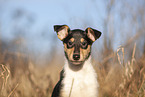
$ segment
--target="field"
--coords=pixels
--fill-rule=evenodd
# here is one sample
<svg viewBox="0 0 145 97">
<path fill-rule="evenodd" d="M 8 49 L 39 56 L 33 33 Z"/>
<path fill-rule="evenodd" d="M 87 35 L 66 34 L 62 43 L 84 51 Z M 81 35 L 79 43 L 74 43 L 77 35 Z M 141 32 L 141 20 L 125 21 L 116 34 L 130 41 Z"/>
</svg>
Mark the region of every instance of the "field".
<svg viewBox="0 0 145 97">
<path fill-rule="evenodd" d="M 81 28 L 85 30 L 88 26 L 98 30 L 102 32 L 101 37 L 93 44 L 92 51 L 92 63 L 95 69 L 98 76 L 99 88 L 99 97 L 145 97 L 145 0 L 88 0 L 77 2 L 80 0 L 65 1 L 59 2 L 56 0 L 45 0 L 46 2 L 35 1 L 27 0 L 0 0 L 0 97 L 50 97 L 54 87 L 59 79 L 59 74 L 63 68 L 64 60 L 63 48 L 61 43 L 53 29 L 53 25 L 58 24 L 66 24 L 72 29 Z M 39 50 L 43 51 L 43 55 Z"/>
<path fill-rule="evenodd" d="M 1 64 L 0 65 L 0 97 L 50 97 L 53 89 L 55 85 L 59 79 L 59 74 L 63 66 L 63 61 L 58 60 L 62 56 L 54 56 L 52 60 L 50 62 L 46 63 L 48 65 L 41 66 L 37 64 L 28 56 L 17 52 L 15 53 L 11 53 L 6 50 L 1 50 L 0 59 Z M 98 60 L 93 57 L 92 62 L 95 69 L 98 75 L 99 87 L 99 97 L 145 97 L 145 52 L 143 52 L 140 57 L 135 57 L 139 54 L 137 54 L 137 49 L 136 44 L 134 44 L 128 49 L 129 48 L 120 47 L 115 51 L 106 48 L 102 53 L 102 57 L 100 61 L 98 58 Z M 129 55 L 126 53 L 130 51 Z M 57 59 L 57 61 L 55 60 L 53 59 Z M 52 64 L 54 65 L 49 65 Z M 145 47 L 144 50 L 145 51 Z"/>
</svg>

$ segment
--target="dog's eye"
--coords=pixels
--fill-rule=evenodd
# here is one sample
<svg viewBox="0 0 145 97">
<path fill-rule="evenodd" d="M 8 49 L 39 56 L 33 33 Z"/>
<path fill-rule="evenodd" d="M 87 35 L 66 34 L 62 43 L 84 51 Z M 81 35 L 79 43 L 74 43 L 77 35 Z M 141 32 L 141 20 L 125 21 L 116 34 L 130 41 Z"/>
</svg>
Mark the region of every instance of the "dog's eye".
<svg viewBox="0 0 145 97">
<path fill-rule="evenodd" d="M 73 42 L 71 41 L 70 41 L 66 44 L 68 44 L 68 47 L 72 47 L 73 46 Z"/>
<path fill-rule="evenodd" d="M 83 48 L 87 48 L 87 42 L 85 41 L 81 43 L 82 47 Z"/>
</svg>

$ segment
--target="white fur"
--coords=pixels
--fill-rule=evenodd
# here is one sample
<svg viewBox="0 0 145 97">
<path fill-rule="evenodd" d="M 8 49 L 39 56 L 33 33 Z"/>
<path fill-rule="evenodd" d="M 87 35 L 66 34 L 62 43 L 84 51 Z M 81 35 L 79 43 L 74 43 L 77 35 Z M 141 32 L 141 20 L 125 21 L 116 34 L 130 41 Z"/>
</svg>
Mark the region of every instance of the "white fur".
<svg viewBox="0 0 145 97">
<path fill-rule="evenodd" d="M 69 68 L 68 63 L 68 62 L 65 63 L 64 70 L 65 72 L 64 75 L 65 73 L 64 77 L 65 76 L 62 82 L 64 86 L 63 87 L 61 93 L 61 97 L 69 97 L 70 92 L 73 79 L 74 79 L 74 83 L 73 83 L 71 95 L 70 97 L 97 97 L 98 93 L 98 89 L 97 74 L 96 74 L 90 61 L 91 57 L 87 60 L 86 60 L 82 68 L 78 71 L 73 71 Z"/>
</svg>

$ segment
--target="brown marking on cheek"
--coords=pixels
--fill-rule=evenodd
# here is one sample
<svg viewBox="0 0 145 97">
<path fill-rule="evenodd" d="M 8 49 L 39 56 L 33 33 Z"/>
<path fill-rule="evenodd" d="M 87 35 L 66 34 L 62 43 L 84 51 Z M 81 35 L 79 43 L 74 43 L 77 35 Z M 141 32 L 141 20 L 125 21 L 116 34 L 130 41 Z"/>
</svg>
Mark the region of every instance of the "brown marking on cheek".
<svg viewBox="0 0 145 97">
<path fill-rule="evenodd" d="M 69 39 L 72 41 L 70 42 L 74 42 L 74 38 Z"/>
<path fill-rule="evenodd" d="M 66 44 L 64 42 L 64 50 L 67 54 L 69 60 L 73 60 L 73 56 L 74 48 L 75 47 L 68 49 Z"/>
<path fill-rule="evenodd" d="M 84 42 L 84 38 L 82 38 L 81 37 L 80 42 Z"/>
<path fill-rule="evenodd" d="M 83 61 L 84 61 L 86 57 L 87 57 L 89 53 L 91 48 L 90 49 L 90 45 L 88 45 L 87 49 L 84 49 L 80 48 L 80 60 Z"/>
<path fill-rule="evenodd" d="M 67 49 L 67 46 L 65 42 L 64 44 L 64 51 L 68 50 Z"/>
</svg>

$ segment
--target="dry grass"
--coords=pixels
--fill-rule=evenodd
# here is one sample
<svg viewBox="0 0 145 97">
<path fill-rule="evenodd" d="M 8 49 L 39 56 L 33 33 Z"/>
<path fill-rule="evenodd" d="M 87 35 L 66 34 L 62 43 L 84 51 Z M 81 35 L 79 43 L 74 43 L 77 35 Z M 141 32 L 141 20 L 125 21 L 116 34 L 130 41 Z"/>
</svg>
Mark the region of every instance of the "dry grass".
<svg viewBox="0 0 145 97">
<path fill-rule="evenodd" d="M 0 68 L 1 69 L 0 76 L 0 86 L 1 84 L 0 93 L 0 97 L 50 97 L 51 93 L 53 88 L 56 83 L 55 83 L 58 79 L 59 77 L 54 75 L 55 73 L 59 74 L 59 70 L 53 71 L 51 70 L 54 70 L 51 66 L 51 69 L 49 67 L 43 68 L 36 67 L 31 63 L 29 63 L 29 69 L 26 71 L 24 73 L 21 67 L 19 70 L 17 70 L 13 78 L 9 73 L 10 69 L 9 64 L 5 65 L 2 64 Z"/>
<path fill-rule="evenodd" d="M 145 97 L 145 62 L 145 58 L 143 55 L 140 59 L 136 60 L 135 58 L 136 44 L 135 44 L 133 49 L 132 56 L 131 60 L 129 60 L 125 63 L 124 59 L 125 57 L 124 48 L 122 47 L 119 48 L 113 57 L 109 57 L 111 58 L 107 60 L 114 59 L 115 59 L 116 56 L 118 60 L 118 63 L 114 62 L 114 66 L 110 65 L 110 68 L 107 73 L 106 71 L 108 70 L 100 63 L 99 69 L 97 66 L 98 77 L 100 84 L 100 97 Z M 121 55 L 119 55 L 119 52 L 121 52 Z M 111 62 L 107 63 L 110 64 L 111 64 Z"/>
<path fill-rule="evenodd" d="M 0 67 L 0 97 L 50 97 L 53 89 L 59 78 L 59 72 L 60 72 L 62 68 L 61 67 L 63 66 L 58 66 L 59 62 L 60 61 L 53 61 L 48 64 L 53 64 L 53 66 L 48 66 L 48 65 L 44 67 L 36 66 L 33 61 L 28 60 L 24 62 L 25 57 L 14 55 L 17 58 L 15 59 L 18 63 L 13 62 L 12 59 L 8 59 L 14 57 L 12 56 L 8 57 L 4 62 L 4 57 L 9 54 L 4 53 L 2 54 L 1 55 L 1 62 L 5 63 L 7 64 L 1 64 Z M 98 80 L 100 85 L 99 92 L 99 97 L 145 97 L 145 59 L 145 55 L 137 59 L 135 58 L 136 54 L 136 43 L 133 48 L 130 60 L 125 61 L 126 55 L 125 50 L 127 50 L 123 47 L 121 47 L 115 52 L 111 52 L 111 54 L 107 54 L 109 55 L 102 58 L 105 60 L 98 61 L 94 61 L 94 64 L 99 64 L 94 66 L 98 74 Z M 22 64 L 19 66 L 17 65 Z M 15 65 L 12 64 L 15 63 Z"/>
</svg>

